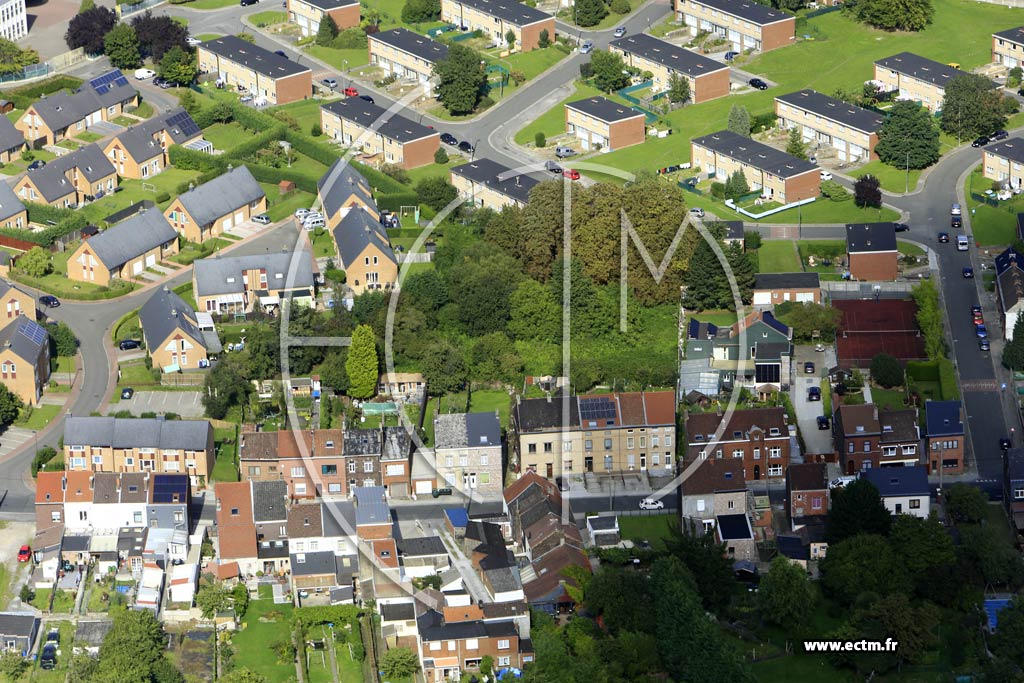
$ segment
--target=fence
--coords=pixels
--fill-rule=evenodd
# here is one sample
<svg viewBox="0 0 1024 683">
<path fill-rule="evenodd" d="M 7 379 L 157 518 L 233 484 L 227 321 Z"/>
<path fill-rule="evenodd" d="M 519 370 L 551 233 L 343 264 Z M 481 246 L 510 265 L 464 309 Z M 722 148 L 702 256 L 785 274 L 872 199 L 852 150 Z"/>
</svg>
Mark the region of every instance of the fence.
<svg viewBox="0 0 1024 683">
<path fill-rule="evenodd" d="M 1002 202 L 993 197 L 990 197 L 986 195 L 974 192 L 970 192 L 971 199 L 980 203 L 983 203 L 995 208 L 1004 208 L 1011 213 L 1017 213 L 1013 206 L 1013 205 Z"/>
<path fill-rule="evenodd" d="M 696 185 L 699 179 L 696 177 L 692 177 L 679 182 L 678 186 L 685 191 L 690 192 L 699 196 L 703 196 L 704 192 L 696 187 Z"/>
<path fill-rule="evenodd" d="M 811 11 L 803 15 L 803 19 L 809 19 L 818 16 L 841 10 L 844 7 L 841 5 L 835 5 L 827 7 L 822 7 Z"/>
<path fill-rule="evenodd" d="M 83 48 L 78 48 L 59 54 L 49 59 L 47 63 L 53 70 L 60 70 L 81 62 L 85 60 L 87 56 Z"/>
<path fill-rule="evenodd" d="M 41 245 L 35 243 L 4 235 L 0 235 L 0 246 L 24 252 Z"/>
<path fill-rule="evenodd" d="M 761 213 L 757 214 L 752 213 L 741 207 L 737 207 L 733 201 L 729 199 L 725 200 L 725 205 L 737 212 L 756 220 L 793 208 L 814 202 L 818 198 L 812 197 L 798 202 L 794 202 L 770 209 Z"/>
<path fill-rule="evenodd" d="M 120 18 L 132 15 L 155 6 L 163 4 L 167 0 L 144 0 L 136 4 L 116 4 L 116 11 L 119 17 Z"/>
<path fill-rule="evenodd" d="M 433 252 L 419 252 L 417 253 L 402 253 L 396 254 L 396 259 L 398 264 L 407 263 L 428 263 L 433 261 Z"/>
<path fill-rule="evenodd" d="M 8 74 L 0 76 L 0 83 L 5 83 L 18 81 L 42 77 L 47 75 L 54 69 L 47 63 L 43 63 L 26 66 L 20 72 L 12 74 Z"/>
</svg>

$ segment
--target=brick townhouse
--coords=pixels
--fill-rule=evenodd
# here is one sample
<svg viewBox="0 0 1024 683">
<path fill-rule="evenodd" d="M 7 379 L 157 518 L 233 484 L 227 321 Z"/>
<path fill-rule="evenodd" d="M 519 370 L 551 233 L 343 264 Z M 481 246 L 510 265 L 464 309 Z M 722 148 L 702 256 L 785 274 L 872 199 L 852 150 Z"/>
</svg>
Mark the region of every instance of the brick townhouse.
<svg viewBox="0 0 1024 683">
<path fill-rule="evenodd" d="M 780 479 L 784 476 L 790 460 L 790 437 L 784 408 L 741 409 L 734 411 L 728 423 L 722 426 L 724 415 L 715 412 L 687 414 L 685 429 L 688 441 L 686 458 L 688 465 L 694 461 L 712 458 L 741 458 L 744 466 L 744 476 L 747 481 L 757 481 L 763 478 Z M 716 434 L 721 427 L 721 435 L 716 439 Z"/>
</svg>

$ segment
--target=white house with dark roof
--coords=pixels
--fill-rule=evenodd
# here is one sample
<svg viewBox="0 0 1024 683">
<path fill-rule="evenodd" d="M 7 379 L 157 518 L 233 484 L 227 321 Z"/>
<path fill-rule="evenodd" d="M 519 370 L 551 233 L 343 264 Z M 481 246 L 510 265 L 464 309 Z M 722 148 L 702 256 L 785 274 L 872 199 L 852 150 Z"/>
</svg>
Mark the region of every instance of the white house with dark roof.
<svg viewBox="0 0 1024 683">
<path fill-rule="evenodd" d="M 178 234 L 159 211 L 151 209 L 140 213 L 131 218 L 85 240 L 74 250 L 68 260 L 68 279 L 107 287 L 113 279 L 126 279 L 140 276 L 146 269 L 154 266 L 164 259 L 178 252 Z"/>
<path fill-rule="evenodd" d="M 900 467 L 885 467 L 868 469 L 861 472 L 860 476 L 870 482 L 878 489 L 885 507 L 892 514 L 907 514 L 924 519 L 930 516 L 931 490 L 928 480 L 926 468 L 921 465 Z"/>
<path fill-rule="evenodd" d="M 755 279 L 752 302 L 754 306 L 772 306 L 789 301 L 800 303 L 821 303 L 822 298 L 819 273 L 815 272 L 796 272 L 794 273 L 759 273 L 755 275 Z"/>
<path fill-rule="evenodd" d="M 434 420 L 435 446 L 435 470 L 445 481 L 447 485 L 469 495 L 475 492 L 481 494 L 499 493 L 503 487 L 502 475 L 503 471 L 501 430 L 500 421 L 495 413 L 455 413 L 437 415 Z"/>
<path fill-rule="evenodd" d="M 1018 190 L 1024 187 L 1024 138 L 1017 136 L 991 145 L 982 149 L 982 158 L 983 174 L 985 178 L 999 182 L 1005 187 Z"/>
<path fill-rule="evenodd" d="M 904 52 L 875 61 L 873 83 L 884 92 L 897 92 L 896 99 L 917 101 L 932 113 L 936 113 L 942 109 L 945 93 L 945 88 L 949 81 L 964 73 L 958 68 L 908 52 Z"/>
<path fill-rule="evenodd" d="M 0 612 L 0 645 L 3 652 L 12 652 L 28 657 L 35 643 L 40 623 L 39 619 L 33 612 Z"/>
</svg>

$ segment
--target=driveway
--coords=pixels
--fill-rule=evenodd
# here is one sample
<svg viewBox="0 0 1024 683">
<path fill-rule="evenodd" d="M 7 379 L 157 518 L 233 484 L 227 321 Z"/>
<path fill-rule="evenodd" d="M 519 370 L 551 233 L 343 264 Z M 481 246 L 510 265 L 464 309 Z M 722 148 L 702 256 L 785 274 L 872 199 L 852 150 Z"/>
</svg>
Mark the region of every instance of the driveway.
<svg viewBox="0 0 1024 683">
<path fill-rule="evenodd" d="M 175 413 L 184 418 L 194 418 L 203 416 L 204 410 L 201 400 L 201 391 L 137 391 L 131 399 L 121 401 L 110 405 L 110 413 L 128 409 L 132 414 L 137 416 L 144 412 L 165 413 Z"/>
<path fill-rule="evenodd" d="M 831 439 L 831 430 L 818 430 L 817 417 L 823 414 L 823 401 L 809 401 L 807 397 L 808 389 L 812 386 L 820 386 L 821 379 L 826 371 L 825 362 L 825 353 L 815 352 L 813 346 L 796 346 L 793 365 L 793 381 L 791 385 L 790 397 L 795 409 L 799 428 L 804 440 L 806 450 L 805 454 L 833 453 L 833 445 Z M 804 362 L 815 362 L 815 373 L 811 375 L 804 373 Z"/>
</svg>

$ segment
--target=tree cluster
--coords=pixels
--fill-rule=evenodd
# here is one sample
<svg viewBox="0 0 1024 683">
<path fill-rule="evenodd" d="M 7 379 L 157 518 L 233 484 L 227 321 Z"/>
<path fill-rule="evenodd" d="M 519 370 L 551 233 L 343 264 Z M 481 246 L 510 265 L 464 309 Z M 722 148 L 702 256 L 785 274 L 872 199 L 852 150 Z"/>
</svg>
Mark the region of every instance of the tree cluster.
<svg viewBox="0 0 1024 683">
<path fill-rule="evenodd" d="M 857 21 L 887 31 L 921 31 L 933 21 L 934 9 L 931 0 L 857 0 L 844 4 L 844 11 Z"/>
<path fill-rule="evenodd" d="M 478 106 L 486 91 L 487 79 L 481 55 L 471 48 L 460 43 L 450 45 L 446 57 L 434 64 L 433 73 L 438 82 L 436 89 L 438 99 L 450 114 L 463 115 L 472 113 Z"/>
<path fill-rule="evenodd" d="M 727 129 L 732 132 L 745 137 L 749 137 L 751 132 L 751 125 L 750 116 L 748 111 L 744 106 L 733 104 L 730 110 L 727 121 Z"/>
<path fill-rule="evenodd" d="M 775 307 L 775 317 L 793 329 L 794 340 L 805 341 L 819 340 L 828 342 L 834 340 L 836 330 L 842 318 L 842 314 L 839 310 L 827 305 L 810 302 L 785 302 Z"/>
<path fill-rule="evenodd" d="M 98 55 L 103 53 L 105 36 L 112 30 L 117 23 L 117 17 L 113 10 L 105 7 L 93 7 L 71 18 L 65 36 L 65 41 L 69 49 L 83 48 L 86 53 L 92 55 Z"/>
<path fill-rule="evenodd" d="M 888 354 L 881 353 L 872 358 L 870 369 L 872 378 L 876 383 L 885 388 L 890 388 L 904 385 L 905 379 L 905 375 L 903 367 L 896 358 Z"/>
<path fill-rule="evenodd" d="M 580 26 L 585 28 L 598 25 L 608 14 L 608 8 L 604 0 L 580 0 L 574 3 L 574 10 L 575 22 Z"/>
<path fill-rule="evenodd" d="M 940 123 L 941 130 L 953 136 L 967 139 L 990 134 L 1005 127 L 1007 122 L 1006 111 L 1003 104 L 1005 96 L 996 89 L 990 80 L 977 74 L 964 73 L 953 78 L 946 84 Z"/>
<path fill-rule="evenodd" d="M 930 280 L 924 280 L 913 288 L 912 297 L 917 307 L 916 319 L 924 337 L 926 354 L 931 361 L 945 358 L 947 351 L 943 319 L 943 310 L 940 304 L 938 291 L 934 283 Z"/>
<path fill-rule="evenodd" d="M 891 108 L 879 130 L 879 141 L 875 147 L 881 161 L 897 168 L 923 169 L 935 163 L 939 157 L 939 133 L 928 111 L 919 104 L 909 100 L 900 100 Z"/>
<path fill-rule="evenodd" d="M 137 37 L 141 56 L 145 58 L 150 58 L 155 62 L 160 62 L 169 51 L 176 47 L 183 51 L 190 52 L 187 42 L 188 30 L 186 26 L 169 16 L 155 16 L 148 10 L 142 14 L 135 17 L 130 24 Z"/>
<path fill-rule="evenodd" d="M 403 22 L 412 24 L 436 21 L 440 18 L 441 10 L 441 5 L 440 0 L 406 0 L 401 13 L 401 18 Z"/>
<path fill-rule="evenodd" d="M 625 87 L 629 84 L 629 77 L 626 71 L 626 65 L 621 56 L 608 50 L 595 50 L 591 55 L 590 65 L 592 72 L 594 85 L 603 92 L 609 93 Z"/>
<path fill-rule="evenodd" d="M 694 252 L 686 278 L 686 291 L 684 297 L 684 307 L 698 311 L 715 309 L 736 310 L 736 294 L 732 288 L 735 284 L 741 302 L 748 305 L 751 300 L 755 276 L 753 264 L 741 245 L 735 243 L 718 245 L 723 252 L 732 274 L 731 279 L 727 274 L 713 247 L 703 241 Z"/>
<path fill-rule="evenodd" d="M 152 612 L 145 610 L 126 610 L 116 614 L 113 623 L 100 648 L 98 662 L 90 679 L 90 683 L 182 683 L 183 677 L 165 653 L 166 636 L 161 625 Z"/>
<path fill-rule="evenodd" d="M 39 56 L 37 52 L 30 48 L 23 49 L 13 42 L 6 39 L 0 38 L 0 75 L 15 74 L 21 72 L 24 67 L 39 63 Z"/>
</svg>

